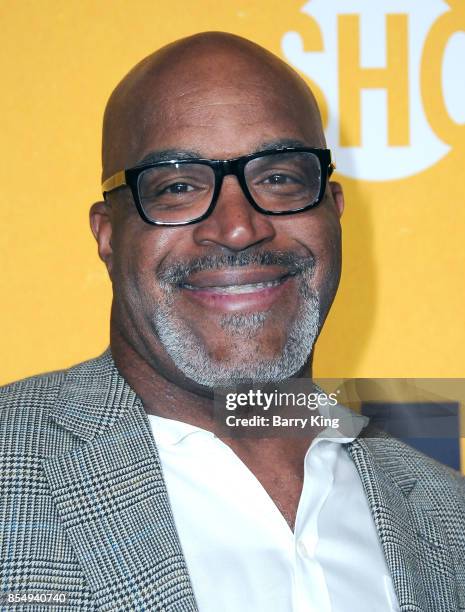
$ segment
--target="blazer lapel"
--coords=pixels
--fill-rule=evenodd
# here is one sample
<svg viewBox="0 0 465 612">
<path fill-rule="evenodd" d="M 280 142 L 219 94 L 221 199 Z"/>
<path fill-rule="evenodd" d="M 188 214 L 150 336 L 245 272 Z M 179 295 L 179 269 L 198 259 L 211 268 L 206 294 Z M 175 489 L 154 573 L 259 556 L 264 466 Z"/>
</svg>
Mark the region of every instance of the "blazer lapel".
<svg viewBox="0 0 465 612">
<path fill-rule="evenodd" d="M 59 398 L 50 415 L 56 423 L 74 434 L 79 440 L 68 452 L 44 460 L 44 468 L 56 506 L 99 610 L 197 611 L 189 576 L 174 522 L 157 450 L 146 414 L 140 400 L 118 372 L 108 349 L 101 357 L 77 366 L 69 371 Z"/>
<path fill-rule="evenodd" d="M 390 571 L 401 611 L 406 612 L 451 612 L 459 607 L 455 586 L 456 577 L 449 558 L 447 537 L 439 517 L 435 511 L 425 500 L 424 492 L 401 455 L 397 441 L 368 427 L 360 438 L 348 445 L 348 450 L 358 469 Z"/>
</svg>

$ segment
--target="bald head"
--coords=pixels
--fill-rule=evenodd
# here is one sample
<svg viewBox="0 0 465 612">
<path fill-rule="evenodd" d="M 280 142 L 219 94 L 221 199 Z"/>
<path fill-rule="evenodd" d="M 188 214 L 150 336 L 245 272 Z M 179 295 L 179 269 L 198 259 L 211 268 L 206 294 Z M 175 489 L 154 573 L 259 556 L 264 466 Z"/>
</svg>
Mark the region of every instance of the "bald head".
<svg viewBox="0 0 465 612">
<path fill-rule="evenodd" d="M 187 129 L 197 100 L 203 112 L 197 114 L 198 122 L 209 122 L 208 110 L 221 104 L 226 116 L 228 106 L 240 107 L 246 121 L 258 121 L 261 113 L 260 106 L 265 103 L 271 108 L 279 108 L 298 122 L 305 122 L 312 134 L 313 146 L 325 147 L 325 143 L 320 116 L 314 96 L 300 76 L 284 62 L 262 47 L 241 37 L 221 32 L 206 32 L 182 39 L 166 46 L 145 58 L 130 71 L 117 86 L 109 99 L 104 116 L 102 148 L 102 177 L 107 178 L 115 172 L 139 162 L 148 146 L 148 133 L 152 138 L 168 124 L 180 132 Z M 210 125 L 212 129 L 221 129 L 221 116 L 214 125 Z M 189 110 L 191 116 L 188 121 L 183 110 Z"/>
</svg>

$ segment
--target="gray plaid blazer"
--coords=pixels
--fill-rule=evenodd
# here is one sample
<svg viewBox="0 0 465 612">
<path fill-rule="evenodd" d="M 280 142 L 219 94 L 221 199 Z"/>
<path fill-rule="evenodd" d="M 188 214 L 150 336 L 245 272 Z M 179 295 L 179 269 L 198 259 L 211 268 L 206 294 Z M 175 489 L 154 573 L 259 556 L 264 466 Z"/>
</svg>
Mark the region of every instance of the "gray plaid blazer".
<svg viewBox="0 0 465 612">
<path fill-rule="evenodd" d="M 47 612 L 56 610 L 188 612 L 198 610 L 173 519 L 155 442 L 141 401 L 118 372 L 108 349 L 102 356 L 66 370 L 25 379 L 0 389 L 1 531 L 1 585 L 3 591 L 40 592 L 61 591 L 67 593 L 67 604 L 52 607 L 39 604 L 0 607 L 4 610 Z M 382 434 L 377 437 L 360 437 L 347 447 L 360 475 L 393 581 L 402 612 L 452 612 L 465 609 L 465 481 L 456 473 L 399 442 Z"/>
</svg>

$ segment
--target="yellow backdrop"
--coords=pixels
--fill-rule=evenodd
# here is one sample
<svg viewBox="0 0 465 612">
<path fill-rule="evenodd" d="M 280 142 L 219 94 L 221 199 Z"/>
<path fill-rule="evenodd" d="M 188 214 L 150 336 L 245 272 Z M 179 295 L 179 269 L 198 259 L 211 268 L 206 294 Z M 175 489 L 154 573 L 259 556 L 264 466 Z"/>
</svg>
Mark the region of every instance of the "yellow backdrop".
<svg viewBox="0 0 465 612">
<path fill-rule="evenodd" d="M 0 262 L 2 266 L 0 384 L 41 371 L 65 367 L 103 351 L 108 342 L 110 286 L 88 226 L 87 207 L 99 197 L 101 119 L 106 99 L 119 79 L 141 58 L 169 41 L 195 32 L 214 29 L 235 32 L 257 41 L 282 57 L 293 56 L 303 73 L 319 52 L 326 63 L 329 84 L 339 78 L 339 97 L 324 91 L 325 74 L 306 73 L 318 87 L 319 97 L 324 107 L 329 135 L 337 139 L 344 172 L 338 176 L 345 186 L 347 206 L 343 219 L 344 261 L 342 285 L 316 350 L 315 372 L 318 377 L 459 377 L 465 376 L 464 201 L 465 129 L 452 118 L 451 106 L 465 93 L 460 89 L 446 99 L 441 88 L 443 54 L 451 34 L 465 27 L 465 2 L 449 2 L 450 13 L 432 12 L 431 23 L 422 22 L 421 56 L 405 64 L 416 16 L 404 15 L 400 8 L 377 24 L 386 41 L 383 73 L 381 57 L 370 67 L 360 59 L 361 29 L 367 45 L 376 32 L 366 28 L 366 15 L 357 15 L 360 0 L 344 0 L 356 8 L 343 15 L 340 0 L 313 1 L 314 16 L 303 10 L 306 2 L 291 0 L 209 0 L 162 2 L 151 0 L 71 0 L 25 1 L 3 0 L 0 6 L 2 94 L 0 100 L 2 126 Z M 372 180 L 380 166 L 371 154 L 363 158 L 362 138 L 376 136 L 376 130 L 363 128 L 363 105 L 358 92 L 364 88 L 386 90 L 388 112 L 386 138 L 394 154 L 409 146 L 418 112 L 408 106 L 410 99 L 420 100 L 427 123 L 444 146 L 439 158 L 416 170 L 403 170 L 416 162 L 417 155 L 404 164 L 397 159 L 397 176 Z M 322 6 L 326 7 L 339 36 L 336 47 L 325 29 Z M 331 123 L 337 110 L 340 115 L 340 123 Z M 425 11 L 426 1 L 418 4 L 417 12 Z M 339 109 L 331 109 L 331 99 L 337 99 Z M 351 168 L 351 154 L 359 170 Z M 464 42 L 455 37 L 456 47 Z M 339 57 L 339 71 L 333 70 Z"/>
</svg>

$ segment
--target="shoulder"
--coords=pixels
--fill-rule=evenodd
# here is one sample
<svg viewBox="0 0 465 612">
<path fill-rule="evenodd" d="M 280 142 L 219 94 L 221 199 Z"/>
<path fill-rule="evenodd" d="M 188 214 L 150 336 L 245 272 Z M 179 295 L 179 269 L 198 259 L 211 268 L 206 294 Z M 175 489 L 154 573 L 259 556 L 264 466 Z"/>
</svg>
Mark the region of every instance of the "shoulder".
<svg viewBox="0 0 465 612">
<path fill-rule="evenodd" d="M 78 372 L 86 373 L 92 366 L 94 359 L 80 363 L 69 368 L 36 375 L 0 387 L 0 455 L 7 456 L 14 454 L 47 456 L 54 447 L 62 435 L 48 414 L 55 406 L 66 381 L 73 377 Z"/>
<path fill-rule="evenodd" d="M 66 376 L 67 370 L 61 370 L 32 376 L 0 387 L 0 426 L 3 434 L 5 434 L 5 428 L 18 425 L 18 421 L 24 421 L 24 425 L 31 420 L 35 421 L 38 416 L 46 409 L 54 404 L 64 380 Z"/>
<path fill-rule="evenodd" d="M 64 369 L 32 376 L 13 382 L 0 387 L 0 409 L 4 410 L 23 402 L 25 400 L 36 400 L 43 397 L 48 394 L 53 394 L 53 390 L 59 389 L 68 370 Z"/>
<path fill-rule="evenodd" d="M 6 412 L 17 409 L 39 409 L 55 401 L 65 381 L 74 378 L 85 380 L 95 372 L 99 373 L 102 365 L 106 367 L 106 358 L 109 354 L 109 348 L 102 355 L 76 364 L 68 368 L 34 375 L 5 385 L 0 387 L 0 419 Z"/>
</svg>

